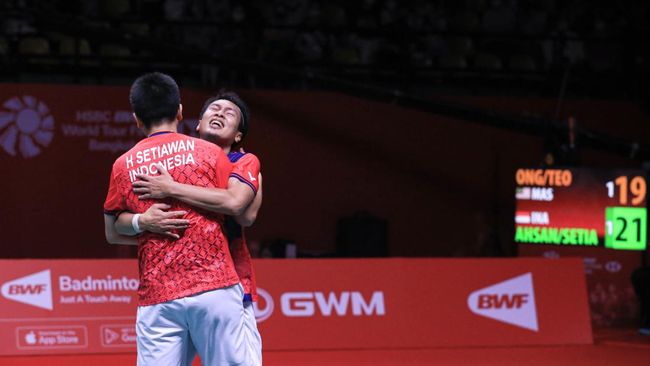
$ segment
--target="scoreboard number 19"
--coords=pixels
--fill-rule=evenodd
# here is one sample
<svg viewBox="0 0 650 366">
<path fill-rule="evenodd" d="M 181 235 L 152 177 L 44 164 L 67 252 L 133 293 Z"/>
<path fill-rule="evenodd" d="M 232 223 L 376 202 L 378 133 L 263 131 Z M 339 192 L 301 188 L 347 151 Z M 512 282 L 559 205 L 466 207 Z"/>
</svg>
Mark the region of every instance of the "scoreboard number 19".
<svg viewBox="0 0 650 366">
<path fill-rule="evenodd" d="M 647 187 L 645 177 L 637 176 L 631 179 L 628 184 L 628 176 L 619 176 L 614 181 L 610 181 L 606 183 L 609 198 L 613 198 L 618 188 L 619 197 L 619 205 L 628 205 L 629 192 L 632 194 L 631 204 L 634 206 L 638 205 L 643 202 L 646 196 Z"/>
</svg>

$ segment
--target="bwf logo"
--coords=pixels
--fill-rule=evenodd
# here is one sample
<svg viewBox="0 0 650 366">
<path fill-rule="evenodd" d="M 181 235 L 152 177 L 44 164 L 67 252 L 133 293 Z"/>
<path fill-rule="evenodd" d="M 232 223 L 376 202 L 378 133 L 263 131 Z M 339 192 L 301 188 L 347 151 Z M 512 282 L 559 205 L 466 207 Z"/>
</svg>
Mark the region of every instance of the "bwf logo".
<svg viewBox="0 0 650 366">
<path fill-rule="evenodd" d="M 523 305 L 527 303 L 529 295 L 524 293 L 524 294 L 503 294 L 499 295 L 497 294 L 483 294 L 479 295 L 478 300 L 478 309 L 490 309 L 494 308 L 498 309 L 502 308 L 513 309 L 520 309 Z"/>
<path fill-rule="evenodd" d="M 2 296 L 10 300 L 23 303 L 48 310 L 53 310 L 51 279 L 51 275 L 50 270 L 46 270 L 36 273 L 4 283 L 1 289 Z"/>
<path fill-rule="evenodd" d="M 468 306 L 471 311 L 478 315 L 527 329 L 537 332 L 539 330 L 537 316 L 533 284 L 531 272 L 525 274 L 472 292 L 467 299 Z"/>
</svg>

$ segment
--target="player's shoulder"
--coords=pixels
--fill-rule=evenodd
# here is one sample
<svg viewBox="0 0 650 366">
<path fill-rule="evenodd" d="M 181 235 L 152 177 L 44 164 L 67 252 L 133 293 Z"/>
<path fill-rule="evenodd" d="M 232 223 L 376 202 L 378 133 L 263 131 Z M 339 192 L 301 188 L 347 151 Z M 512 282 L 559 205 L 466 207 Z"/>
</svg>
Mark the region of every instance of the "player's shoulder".
<svg viewBox="0 0 650 366">
<path fill-rule="evenodd" d="M 222 148 L 215 144 L 211 142 L 194 137 L 185 135 L 181 135 L 185 138 L 187 138 L 187 141 L 191 141 L 194 146 L 194 149 L 201 152 L 205 157 L 218 158 L 226 155 Z"/>
<path fill-rule="evenodd" d="M 176 136 L 181 139 L 185 139 L 185 140 L 193 142 L 199 145 L 206 145 L 206 146 L 211 143 L 196 137 L 180 133 L 177 133 Z"/>
<path fill-rule="evenodd" d="M 191 141 L 196 144 L 195 145 L 205 149 L 217 151 L 221 151 L 222 149 L 217 145 L 211 142 L 195 137 L 187 135 L 184 135 L 180 134 L 189 141 Z"/>
<path fill-rule="evenodd" d="M 233 164 L 238 163 L 249 163 L 253 162 L 259 164 L 259 159 L 255 154 L 247 152 L 233 151 L 228 154 L 228 158 Z"/>
</svg>

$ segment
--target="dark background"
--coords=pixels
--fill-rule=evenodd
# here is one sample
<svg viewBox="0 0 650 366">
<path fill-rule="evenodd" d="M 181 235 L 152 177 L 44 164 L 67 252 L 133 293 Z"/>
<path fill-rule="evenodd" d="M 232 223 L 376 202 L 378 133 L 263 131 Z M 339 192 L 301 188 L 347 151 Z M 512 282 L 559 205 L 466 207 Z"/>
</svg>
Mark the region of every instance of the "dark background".
<svg viewBox="0 0 650 366">
<path fill-rule="evenodd" d="M 117 1 L 5 1 L 0 6 L 0 88 L 7 96 L 20 90 L 19 85 L 49 84 L 48 96 L 64 98 L 57 85 L 108 86 L 107 93 L 124 95 L 122 109 L 128 109 L 128 86 L 140 73 L 159 70 L 176 77 L 187 100 L 186 117 L 196 118 L 201 100 L 223 86 L 238 91 L 249 104 L 254 117 L 246 148 L 262 158 L 265 199 L 258 223 L 248 233 L 257 256 L 283 256 L 286 243 L 296 243 L 299 256 L 513 256 L 514 171 L 521 166 L 576 166 L 602 168 L 646 168 L 648 158 L 649 82 L 648 3 L 641 1 L 328 1 Z M 106 153 L 100 158 L 79 155 L 69 166 L 56 166 L 40 157 L 24 160 L 0 152 L 2 258 L 53 258 L 134 256 L 133 248 L 112 247 L 104 242 L 101 212 L 111 161 L 119 155 Z M 63 170 L 79 182 L 72 187 L 59 177 Z M 576 126 L 569 128 L 568 117 L 575 118 Z M 69 208 L 59 203 L 68 196 Z"/>
</svg>

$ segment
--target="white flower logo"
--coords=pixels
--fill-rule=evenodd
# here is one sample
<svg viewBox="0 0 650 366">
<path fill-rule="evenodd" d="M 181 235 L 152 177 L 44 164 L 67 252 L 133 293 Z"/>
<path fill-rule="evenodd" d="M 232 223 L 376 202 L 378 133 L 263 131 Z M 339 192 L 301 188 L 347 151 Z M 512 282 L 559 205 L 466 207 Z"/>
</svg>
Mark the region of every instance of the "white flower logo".
<svg viewBox="0 0 650 366">
<path fill-rule="evenodd" d="M 29 158 L 38 155 L 43 147 L 47 147 L 52 141 L 54 134 L 54 121 L 47 106 L 42 102 L 31 96 L 26 95 L 22 97 L 14 97 L 6 101 L 2 106 L 9 111 L 4 111 L 0 110 L 0 145 L 4 151 L 13 156 L 17 155 L 16 146 L 22 157 Z"/>
</svg>

